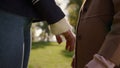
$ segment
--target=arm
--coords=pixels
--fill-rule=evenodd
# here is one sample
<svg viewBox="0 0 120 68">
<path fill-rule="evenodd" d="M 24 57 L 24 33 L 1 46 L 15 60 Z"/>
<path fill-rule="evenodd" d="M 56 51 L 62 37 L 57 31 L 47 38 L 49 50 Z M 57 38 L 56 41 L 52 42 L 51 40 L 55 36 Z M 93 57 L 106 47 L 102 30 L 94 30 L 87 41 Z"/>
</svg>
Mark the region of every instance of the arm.
<svg viewBox="0 0 120 68">
<path fill-rule="evenodd" d="M 60 35 L 63 35 L 65 37 L 66 41 L 66 49 L 70 51 L 73 51 L 74 49 L 75 37 L 72 31 L 71 32 L 71 27 L 69 23 L 68 23 L 64 17 L 65 17 L 64 13 L 62 11 L 56 4 L 54 0 L 34 0 L 32 1 L 35 8 L 39 15 L 41 15 L 43 19 L 47 21 L 47 22 L 50 26 L 51 27 L 51 31 L 53 32 L 54 35 L 55 33 L 58 43 L 61 43 L 62 41 Z"/>
<path fill-rule="evenodd" d="M 59 35 L 63 35 L 65 37 L 66 41 L 66 50 L 73 51 L 75 47 L 74 44 L 75 46 L 75 36 L 71 29 L 72 29 L 70 24 L 67 22 L 65 18 L 62 19 L 56 23 L 51 25 L 50 25 L 52 33 L 56 35 L 57 42 L 60 44 L 62 41 L 61 36 Z"/>
<path fill-rule="evenodd" d="M 55 0 L 32 0 L 33 5 L 37 13 L 40 17 L 41 18 L 43 18 L 41 19 L 47 21 L 48 24 L 52 24 L 56 23 L 60 20 L 65 17 L 65 16 L 61 9 L 59 9 L 61 8 L 57 6 L 55 2 Z"/>
<path fill-rule="evenodd" d="M 97 54 L 101 56 L 105 59 L 108 64 L 108 66 L 110 66 L 112 62 L 113 66 L 110 68 L 114 68 L 115 65 L 119 65 L 120 63 L 120 23 L 118 22 L 120 22 L 117 18 L 116 20 L 117 17 L 115 17 L 116 16 L 118 15 L 114 15 L 114 21 L 113 19 L 113 24 L 112 24 L 110 32 L 108 33 L 102 45 L 102 46 Z M 92 65 L 90 64 L 96 63 L 96 59 L 92 58 L 94 59 L 92 60 L 87 64 L 90 66 Z M 99 61 L 97 61 L 99 65 L 101 61 L 98 62 Z M 103 66 L 105 65 L 101 65 L 99 66 Z M 110 61 L 110 65 L 109 63 Z"/>
</svg>

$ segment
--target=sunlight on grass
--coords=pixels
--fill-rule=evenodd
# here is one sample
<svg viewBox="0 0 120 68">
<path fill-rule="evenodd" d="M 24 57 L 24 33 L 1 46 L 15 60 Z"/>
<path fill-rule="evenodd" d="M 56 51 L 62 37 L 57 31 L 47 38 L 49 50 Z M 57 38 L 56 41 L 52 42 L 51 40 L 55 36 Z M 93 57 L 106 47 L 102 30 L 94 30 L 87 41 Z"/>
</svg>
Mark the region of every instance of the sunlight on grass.
<svg viewBox="0 0 120 68">
<path fill-rule="evenodd" d="M 57 43 L 53 42 L 39 42 L 37 43 L 33 43 L 33 44 L 30 56 L 29 64 L 29 68 L 71 68 L 70 64 L 71 64 L 73 52 L 69 52 L 65 50 L 65 43 L 63 43 L 59 45 Z"/>
</svg>

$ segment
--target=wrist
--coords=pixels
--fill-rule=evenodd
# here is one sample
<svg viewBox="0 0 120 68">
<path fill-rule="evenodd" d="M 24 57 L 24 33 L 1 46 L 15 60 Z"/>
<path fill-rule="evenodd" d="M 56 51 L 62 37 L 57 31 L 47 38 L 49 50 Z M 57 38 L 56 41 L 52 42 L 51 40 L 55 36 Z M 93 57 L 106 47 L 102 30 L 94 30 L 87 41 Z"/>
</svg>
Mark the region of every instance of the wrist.
<svg viewBox="0 0 120 68">
<path fill-rule="evenodd" d="M 72 29 L 71 25 L 67 22 L 65 18 L 62 19 L 56 23 L 55 24 L 51 24 L 50 26 L 51 30 L 52 33 L 56 35 L 60 34 Z"/>
<path fill-rule="evenodd" d="M 88 68 L 114 68 L 115 66 L 115 64 L 108 60 L 104 58 L 104 57 L 97 54 L 95 54 L 92 60 L 86 65 Z M 91 66 L 92 66 L 93 67 L 91 67 Z"/>
</svg>

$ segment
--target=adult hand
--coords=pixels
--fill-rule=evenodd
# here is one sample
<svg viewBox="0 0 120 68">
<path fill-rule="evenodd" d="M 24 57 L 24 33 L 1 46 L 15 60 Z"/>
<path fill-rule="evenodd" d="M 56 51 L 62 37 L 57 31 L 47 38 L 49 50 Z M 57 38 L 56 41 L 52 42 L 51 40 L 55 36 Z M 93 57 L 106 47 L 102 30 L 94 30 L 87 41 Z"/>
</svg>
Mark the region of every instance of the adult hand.
<svg viewBox="0 0 120 68">
<path fill-rule="evenodd" d="M 71 31 L 69 30 L 59 35 L 56 35 L 57 42 L 60 44 L 61 42 L 62 44 L 62 39 L 60 35 L 63 35 L 64 39 L 65 37 L 66 43 L 66 50 L 71 51 L 73 51 L 75 47 L 75 41 L 76 39 L 74 33 Z"/>
<path fill-rule="evenodd" d="M 75 55 L 74 55 L 72 60 L 71 67 L 74 68 L 75 68 L 76 60 Z"/>
</svg>

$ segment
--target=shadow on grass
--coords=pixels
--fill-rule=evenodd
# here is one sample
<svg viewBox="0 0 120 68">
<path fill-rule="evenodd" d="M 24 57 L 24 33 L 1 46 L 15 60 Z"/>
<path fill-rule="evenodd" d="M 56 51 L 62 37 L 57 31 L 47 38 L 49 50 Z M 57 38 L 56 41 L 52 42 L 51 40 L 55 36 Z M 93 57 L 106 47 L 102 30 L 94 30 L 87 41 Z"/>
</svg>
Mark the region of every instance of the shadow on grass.
<svg viewBox="0 0 120 68">
<path fill-rule="evenodd" d="M 42 41 L 38 42 L 32 42 L 32 49 L 45 48 L 47 46 L 52 46 L 56 45 L 52 43 L 54 42 L 47 42 Z"/>
<path fill-rule="evenodd" d="M 35 49 L 44 48 L 48 46 L 55 46 L 59 45 L 55 42 L 45 42 L 41 41 L 39 42 L 33 42 L 32 45 L 32 49 Z M 69 58 L 73 57 L 74 52 L 70 52 L 66 50 L 61 50 L 60 54 L 64 56 Z"/>
<path fill-rule="evenodd" d="M 70 52 L 66 50 L 62 50 L 61 53 L 62 55 L 66 57 L 71 57 L 69 58 L 73 57 L 74 53 L 75 52 Z"/>
</svg>

